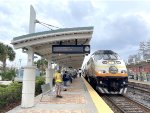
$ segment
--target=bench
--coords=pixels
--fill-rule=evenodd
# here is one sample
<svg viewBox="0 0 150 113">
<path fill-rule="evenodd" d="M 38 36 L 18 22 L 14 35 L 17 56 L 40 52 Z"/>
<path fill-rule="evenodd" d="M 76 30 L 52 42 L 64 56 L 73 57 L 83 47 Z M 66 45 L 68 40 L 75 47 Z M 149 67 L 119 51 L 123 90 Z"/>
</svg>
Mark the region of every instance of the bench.
<svg viewBox="0 0 150 113">
<path fill-rule="evenodd" d="M 54 90 L 50 89 L 50 84 L 48 83 L 46 84 L 41 85 L 42 92 L 42 96 L 40 100 L 41 103 L 42 101 L 43 96 L 48 94 L 50 97 L 54 92 Z"/>
</svg>

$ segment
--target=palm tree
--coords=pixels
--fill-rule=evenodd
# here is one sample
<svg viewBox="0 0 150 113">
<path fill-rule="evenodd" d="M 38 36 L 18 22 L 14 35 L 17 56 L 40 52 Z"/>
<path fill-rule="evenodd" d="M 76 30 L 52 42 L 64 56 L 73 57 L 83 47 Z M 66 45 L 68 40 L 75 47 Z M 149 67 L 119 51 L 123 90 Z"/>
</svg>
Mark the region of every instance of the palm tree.
<svg viewBox="0 0 150 113">
<path fill-rule="evenodd" d="M 2 66 L 4 67 L 2 68 L 4 72 L 6 69 L 6 60 L 9 59 L 10 61 L 14 61 L 15 57 L 15 52 L 12 47 L 11 47 L 7 45 L 2 44 L 4 43 L 0 43 L 0 61 L 4 64 Z"/>
</svg>

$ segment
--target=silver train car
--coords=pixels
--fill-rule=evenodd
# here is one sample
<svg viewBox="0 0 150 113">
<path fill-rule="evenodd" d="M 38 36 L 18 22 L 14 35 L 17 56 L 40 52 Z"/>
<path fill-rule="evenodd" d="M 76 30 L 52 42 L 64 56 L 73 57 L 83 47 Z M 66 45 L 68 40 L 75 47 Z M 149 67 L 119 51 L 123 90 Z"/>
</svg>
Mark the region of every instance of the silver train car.
<svg viewBox="0 0 150 113">
<path fill-rule="evenodd" d="M 120 58 L 118 54 L 110 50 L 98 50 L 92 54 L 90 58 L 84 67 L 84 76 L 92 86 L 96 89 L 101 93 L 106 94 L 122 94 L 126 93 L 127 89 L 128 78 L 127 69 L 125 64 L 123 60 L 121 59 Z"/>
</svg>

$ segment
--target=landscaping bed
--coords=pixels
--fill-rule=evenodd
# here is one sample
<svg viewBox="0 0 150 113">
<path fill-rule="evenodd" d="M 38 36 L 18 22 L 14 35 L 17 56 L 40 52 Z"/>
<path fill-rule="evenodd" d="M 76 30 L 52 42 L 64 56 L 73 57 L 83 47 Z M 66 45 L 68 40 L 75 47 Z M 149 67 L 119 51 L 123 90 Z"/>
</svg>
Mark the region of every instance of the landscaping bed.
<svg viewBox="0 0 150 113">
<path fill-rule="evenodd" d="M 10 110 L 19 105 L 20 105 L 21 101 L 22 89 L 22 83 L 14 82 L 16 83 L 12 83 L 9 85 L 0 85 L 0 113 L 4 113 Z M 38 77 L 36 78 L 35 89 L 35 96 L 41 93 L 42 92 L 41 89 L 41 85 L 44 84 L 45 79 L 42 77 Z"/>
</svg>

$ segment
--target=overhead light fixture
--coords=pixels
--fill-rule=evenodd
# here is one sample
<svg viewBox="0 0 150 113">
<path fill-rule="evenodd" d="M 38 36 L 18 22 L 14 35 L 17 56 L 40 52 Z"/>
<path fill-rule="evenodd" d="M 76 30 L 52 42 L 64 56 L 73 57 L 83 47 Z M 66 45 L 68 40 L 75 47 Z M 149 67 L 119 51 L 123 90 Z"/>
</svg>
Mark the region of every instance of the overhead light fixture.
<svg viewBox="0 0 150 113">
<path fill-rule="evenodd" d="M 26 48 L 22 48 L 22 52 L 25 53 L 29 50 Z"/>
</svg>

